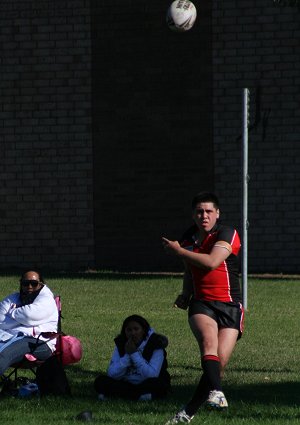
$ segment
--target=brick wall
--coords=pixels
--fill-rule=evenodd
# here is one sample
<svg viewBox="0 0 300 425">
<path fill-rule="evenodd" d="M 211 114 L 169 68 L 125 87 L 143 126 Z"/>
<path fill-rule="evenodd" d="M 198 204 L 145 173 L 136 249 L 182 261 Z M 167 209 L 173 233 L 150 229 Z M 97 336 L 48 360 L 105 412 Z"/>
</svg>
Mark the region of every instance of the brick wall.
<svg viewBox="0 0 300 425">
<path fill-rule="evenodd" d="M 1 60 L 1 109 L 0 113 L 1 127 L 0 153 L 1 157 L 0 176 L 1 180 L 0 233 L 0 267 L 34 267 L 64 269 L 87 267 L 94 262 L 93 238 L 92 169 L 91 104 L 91 53 L 89 0 L 60 1 L 36 0 L 31 1 L 1 0 L 0 7 Z"/>
<path fill-rule="evenodd" d="M 245 86 L 250 89 L 250 98 L 249 169 L 249 261 L 249 272 L 300 273 L 299 243 L 300 239 L 299 179 L 300 167 L 300 43 L 300 13 L 299 6 L 287 6 L 288 2 L 281 2 L 280 7 L 271 0 L 246 0 L 240 1 L 226 0 L 213 2 L 213 68 L 214 90 L 214 133 L 216 189 L 222 199 L 225 218 L 240 226 L 241 200 L 241 141 L 239 137 L 242 130 L 242 90 Z"/>
<path fill-rule="evenodd" d="M 96 260 L 97 267 L 121 270 L 182 270 L 182 264 L 166 256 L 161 246 L 161 235 L 177 238 L 191 222 L 191 200 L 195 193 L 206 188 L 213 188 L 214 181 L 213 170 L 212 122 L 211 25 L 210 1 L 201 6 L 198 24 L 190 32 L 183 34 L 174 33 L 167 27 L 165 19 L 170 0 L 149 0 L 110 2 L 109 9 L 105 3 L 96 0 L 92 2 L 93 54 L 93 117 L 95 185 L 94 189 L 95 217 Z"/>
<path fill-rule="evenodd" d="M 179 270 L 180 264 L 166 257 L 161 248 L 160 239 L 163 234 L 176 238 L 189 223 L 191 197 L 199 190 L 215 188 L 221 200 L 224 220 L 240 227 L 241 205 L 241 176 L 242 88 L 249 87 L 251 95 L 251 110 L 249 146 L 249 272 L 299 273 L 299 209 L 297 197 L 299 190 L 299 7 L 274 4 L 272 0 L 212 1 L 201 3 L 195 0 L 198 16 L 194 29 L 185 34 L 174 34 L 166 27 L 165 14 L 170 1 L 160 0 L 132 2 L 128 0 L 107 3 L 96 0 L 49 1 L 4 0 L 0 3 L 1 71 L 1 143 L 0 269 L 15 266 L 75 270 L 89 267 L 124 270 Z"/>
</svg>

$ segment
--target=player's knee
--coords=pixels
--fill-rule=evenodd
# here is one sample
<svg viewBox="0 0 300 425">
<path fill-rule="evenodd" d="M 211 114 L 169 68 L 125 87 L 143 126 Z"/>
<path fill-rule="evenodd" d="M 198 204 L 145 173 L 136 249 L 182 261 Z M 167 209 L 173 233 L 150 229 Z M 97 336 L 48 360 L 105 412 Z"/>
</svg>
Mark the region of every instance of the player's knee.
<svg viewBox="0 0 300 425">
<path fill-rule="evenodd" d="M 215 341 L 213 339 L 209 338 L 203 338 L 200 345 L 201 349 L 203 355 L 209 355 L 207 354 L 213 355 L 217 355 L 217 345 Z"/>
</svg>

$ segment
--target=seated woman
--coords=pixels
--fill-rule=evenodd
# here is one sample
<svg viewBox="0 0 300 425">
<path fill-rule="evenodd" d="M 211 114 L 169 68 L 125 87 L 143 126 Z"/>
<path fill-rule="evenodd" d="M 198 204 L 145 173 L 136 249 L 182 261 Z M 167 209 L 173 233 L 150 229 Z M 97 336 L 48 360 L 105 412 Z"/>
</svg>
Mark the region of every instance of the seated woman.
<svg viewBox="0 0 300 425">
<path fill-rule="evenodd" d="M 31 354 L 39 360 L 45 360 L 50 357 L 55 349 L 56 340 L 49 340 L 41 335 L 44 332 L 57 332 L 58 316 L 58 312 L 54 297 L 50 290 L 45 284 L 40 274 L 34 271 L 29 271 L 24 273 L 20 280 L 20 290 L 8 296 L 0 302 L 0 376 L 13 364 L 20 362 L 23 358 L 25 354 Z"/>
<path fill-rule="evenodd" d="M 123 323 L 120 335 L 115 338 L 115 347 L 107 373 L 107 375 L 101 375 L 96 378 L 94 385 L 100 400 L 109 397 L 115 397 L 124 398 L 132 400 L 148 400 L 162 398 L 166 396 L 170 388 L 170 376 L 167 370 L 166 349 L 168 341 L 165 336 L 157 334 L 150 326 L 146 319 L 138 315 L 133 315 L 126 318 Z"/>
</svg>

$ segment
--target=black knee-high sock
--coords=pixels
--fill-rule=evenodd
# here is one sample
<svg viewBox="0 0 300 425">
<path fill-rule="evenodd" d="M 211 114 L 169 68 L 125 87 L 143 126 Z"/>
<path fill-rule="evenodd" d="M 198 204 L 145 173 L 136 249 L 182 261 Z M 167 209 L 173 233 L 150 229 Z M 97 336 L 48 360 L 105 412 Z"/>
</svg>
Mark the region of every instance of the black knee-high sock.
<svg viewBox="0 0 300 425">
<path fill-rule="evenodd" d="M 190 416 L 193 416 L 207 399 L 210 391 L 213 390 L 222 390 L 221 384 L 220 371 L 219 360 L 218 356 L 211 355 L 203 356 L 202 361 L 203 374 L 196 389 L 192 398 L 187 404 L 185 408 L 186 413 Z"/>
<path fill-rule="evenodd" d="M 200 380 L 191 400 L 189 401 L 185 407 L 185 412 L 190 416 L 196 415 L 195 414 L 201 406 L 207 399 L 211 388 L 208 380 L 206 374 L 203 374 L 200 379 Z"/>
<path fill-rule="evenodd" d="M 202 359 L 202 367 L 204 372 L 207 376 L 208 380 L 209 380 L 211 389 L 214 390 L 222 391 L 221 381 L 220 370 L 220 361 L 218 356 L 212 355 L 205 355 Z"/>
</svg>

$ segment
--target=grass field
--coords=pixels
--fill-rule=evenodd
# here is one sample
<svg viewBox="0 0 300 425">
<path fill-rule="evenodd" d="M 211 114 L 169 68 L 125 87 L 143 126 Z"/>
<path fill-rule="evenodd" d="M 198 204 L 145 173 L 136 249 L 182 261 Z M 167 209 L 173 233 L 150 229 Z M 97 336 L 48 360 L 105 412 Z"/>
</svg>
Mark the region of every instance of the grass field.
<svg viewBox="0 0 300 425">
<path fill-rule="evenodd" d="M 63 331 L 81 338 L 85 354 L 79 364 L 67 367 L 67 373 L 72 389 L 72 398 L 47 397 L 43 398 L 21 399 L 10 397 L 0 398 L 1 424 L 74 424 L 76 415 L 83 410 L 92 410 L 94 423 L 109 424 L 163 424 L 190 396 L 198 379 L 200 361 L 197 346 L 187 324 L 186 312 L 172 308 L 172 303 L 181 286 L 181 279 L 177 276 L 146 276 L 97 273 L 93 274 L 47 276 L 48 286 L 56 293 L 61 294 L 63 307 Z M 300 423 L 300 350 L 299 346 L 300 296 L 300 280 L 277 279 L 269 280 L 250 279 L 248 290 L 248 309 L 246 315 L 244 336 L 238 343 L 225 377 L 223 386 L 230 408 L 223 413 L 200 410 L 192 424 L 230 425 L 253 424 L 291 425 Z M 93 382 L 98 372 L 106 370 L 113 348 L 113 338 L 119 331 L 123 318 L 134 313 L 144 315 L 155 329 L 169 337 L 168 358 L 173 387 L 173 392 L 167 400 L 160 402 L 136 402 L 112 401 L 98 402 L 93 387 Z M 0 280 L 0 298 L 18 288 L 18 275 L 1 275 Z"/>
</svg>

